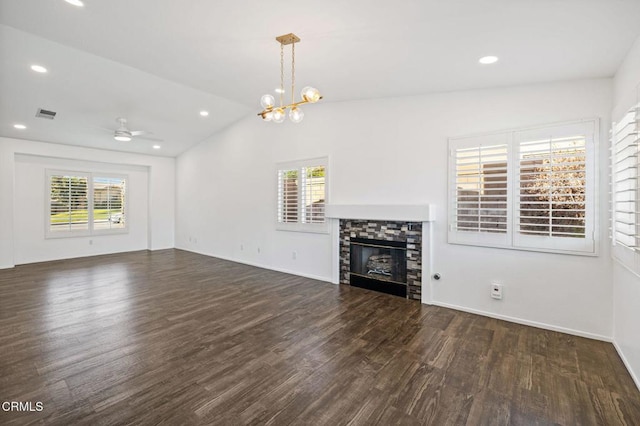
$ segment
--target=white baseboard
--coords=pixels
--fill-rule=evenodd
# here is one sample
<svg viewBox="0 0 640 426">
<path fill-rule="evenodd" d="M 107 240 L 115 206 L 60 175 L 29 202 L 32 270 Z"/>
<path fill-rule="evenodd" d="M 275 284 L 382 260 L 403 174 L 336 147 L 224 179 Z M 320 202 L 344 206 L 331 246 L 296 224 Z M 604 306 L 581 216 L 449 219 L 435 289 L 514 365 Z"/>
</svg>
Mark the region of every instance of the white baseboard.
<svg viewBox="0 0 640 426">
<path fill-rule="evenodd" d="M 92 257 L 105 256 L 117 254 L 121 254 L 137 252 L 144 251 L 149 251 L 149 248 L 135 248 L 137 249 L 117 250 L 113 251 L 109 250 L 103 252 L 91 253 L 84 253 L 73 256 L 69 256 L 64 254 L 60 256 L 56 256 L 43 259 L 30 260 L 22 263 L 17 263 L 13 266 L 19 266 L 32 264 L 52 262 L 59 261 L 85 258 Z"/>
<path fill-rule="evenodd" d="M 635 373 L 620 347 L 614 338 L 612 342 L 618 354 L 622 360 L 627 370 L 632 378 L 638 389 L 639 391 L 640 389 L 640 379 Z"/>
<path fill-rule="evenodd" d="M 272 266 L 256 263 L 240 259 L 214 254 L 208 253 L 186 248 L 180 247 L 175 247 L 178 249 L 220 259 L 234 262 L 256 267 L 284 273 L 303 277 L 313 279 L 330 283 L 332 283 L 332 277 L 326 277 L 310 274 L 289 270 L 282 268 L 276 268 Z"/>
<path fill-rule="evenodd" d="M 169 246 L 165 246 L 151 247 L 147 248 L 147 250 L 152 251 L 167 250 L 176 248 L 178 248 L 172 245 L 171 245 Z"/>
<path fill-rule="evenodd" d="M 556 326 L 550 324 L 542 323 L 504 315 L 473 309 L 451 304 L 435 301 L 430 304 L 475 314 L 488 317 L 515 323 L 553 331 L 555 331 L 586 338 L 608 342 L 613 342 L 612 338 L 610 337 L 593 333 Z"/>
</svg>

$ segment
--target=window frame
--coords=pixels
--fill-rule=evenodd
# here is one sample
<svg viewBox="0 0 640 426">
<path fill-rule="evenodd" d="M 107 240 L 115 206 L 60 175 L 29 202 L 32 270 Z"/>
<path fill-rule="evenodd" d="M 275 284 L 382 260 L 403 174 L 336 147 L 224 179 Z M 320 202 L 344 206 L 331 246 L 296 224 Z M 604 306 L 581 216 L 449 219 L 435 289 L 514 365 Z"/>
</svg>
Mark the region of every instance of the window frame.
<svg viewBox="0 0 640 426">
<path fill-rule="evenodd" d="M 328 204 L 329 190 L 329 166 L 328 157 L 318 157 L 309 159 L 281 162 L 276 163 L 275 171 L 276 177 L 276 215 L 275 213 L 276 230 L 283 231 L 287 231 L 329 234 L 329 222 L 326 216 L 326 211 L 323 211 L 323 222 L 317 223 L 308 223 L 304 221 L 305 207 L 304 203 L 302 199 L 304 192 L 304 183 L 298 187 L 297 196 L 297 220 L 294 222 L 281 222 L 279 210 L 282 202 L 280 189 L 281 185 L 280 176 L 281 171 L 297 170 L 299 179 L 306 180 L 305 169 L 313 167 L 324 167 L 325 173 L 324 180 L 324 208 Z"/>
<path fill-rule="evenodd" d="M 448 150 L 449 156 L 448 185 L 448 243 L 457 244 L 540 252 L 589 256 L 598 256 L 598 209 L 597 194 L 598 170 L 596 166 L 598 157 L 599 119 L 588 119 L 523 128 L 478 135 L 449 138 Z M 520 154 L 523 145 L 543 135 L 551 140 L 569 136 L 584 136 L 585 148 L 585 238 L 535 235 L 526 235 L 520 232 L 519 209 L 520 200 L 521 170 Z M 506 233 L 463 231 L 456 229 L 457 215 L 457 180 L 456 152 L 461 149 L 504 144 L 507 146 L 507 183 L 506 188 L 507 198 Z"/>
<path fill-rule="evenodd" d="M 124 174 L 78 171 L 54 169 L 46 169 L 45 176 L 45 213 L 44 217 L 45 227 L 45 239 L 73 238 L 82 237 L 121 234 L 125 234 L 129 232 L 129 219 L 130 215 L 129 210 L 128 196 L 130 185 L 129 175 Z M 79 177 L 87 179 L 87 212 L 88 218 L 86 230 L 51 231 L 51 178 L 54 176 L 60 176 Z M 124 213 L 124 224 L 122 227 L 107 229 L 95 229 L 94 222 L 94 181 L 99 178 L 112 179 L 120 179 L 124 180 L 125 188 L 125 193 L 123 201 L 122 210 Z"/>
</svg>

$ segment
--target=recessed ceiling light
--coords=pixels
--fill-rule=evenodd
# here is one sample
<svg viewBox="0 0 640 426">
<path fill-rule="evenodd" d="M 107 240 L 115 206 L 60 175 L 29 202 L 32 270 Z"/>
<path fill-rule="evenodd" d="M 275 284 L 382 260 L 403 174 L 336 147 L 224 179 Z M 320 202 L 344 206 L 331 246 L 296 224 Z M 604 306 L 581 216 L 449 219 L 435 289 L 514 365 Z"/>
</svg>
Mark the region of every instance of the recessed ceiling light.
<svg viewBox="0 0 640 426">
<path fill-rule="evenodd" d="M 200 111 L 200 115 L 204 117 L 208 116 L 209 114 L 209 112 L 205 110 L 201 110 L 203 111 Z"/>
<path fill-rule="evenodd" d="M 276 88 L 275 91 L 277 93 L 284 93 L 285 91 L 284 89 L 280 88 Z"/>
<path fill-rule="evenodd" d="M 75 6 L 79 7 L 83 7 L 84 5 L 84 3 L 80 0 L 64 0 L 68 3 Z"/>
<path fill-rule="evenodd" d="M 162 147 L 159 145 L 153 145 L 153 149 L 159 149 Z"/>
<path fill-rule="evenodd" d="M 32 65 L 31 68 L 34 71 L 40 73 L 46 73 L 47 71 L 48 70 L 44 67 L 40 65 Z"/>
<path fill-rule="evenodd" d="M 26 129 L 26 126 L 22 124 L 14 124 L 14 128 L 22 130 Z"/>
<path fill-rule="evenodd" d="M 482 64 L 486 65 L 489 64 L 493 64 L 495 63 L 500 59 L 496 56 L 485 56 L 479 59 L 479 63 Z"/>
</svg>

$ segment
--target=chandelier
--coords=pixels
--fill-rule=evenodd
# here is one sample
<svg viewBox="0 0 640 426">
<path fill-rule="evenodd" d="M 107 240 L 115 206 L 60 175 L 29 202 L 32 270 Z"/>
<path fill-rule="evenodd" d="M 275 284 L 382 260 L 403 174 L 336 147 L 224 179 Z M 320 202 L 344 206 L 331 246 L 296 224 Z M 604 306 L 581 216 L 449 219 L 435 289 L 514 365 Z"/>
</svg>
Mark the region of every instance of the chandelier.
<svg viewBox="0 0 640 426">
<path fill-rule="evenodd" d="M 309 86 L 303 88 L 301 92 L 301 101 L 295 102 L 295 44 L 301 40 L 294 33 L 289 33 L 275 38 L 280 44 L 280 86 L 277 91 L 279 94 L 279 106 L 275 105 L 276 100 L 272 94 L 266 94 L 261 97 L 261 105 L 263 109 L 258 115 L 265 121 L 281 123 L 285 120 L 286 112 L 288 110 L 289 119 L 295 123 L 301 122 L 304 117 L 304 113 L 299 106 L 308 103 L 314 103 L 323 98 L 317 89 Z M 284 45 L 291 45 L 291 102 L 285 106 L 284 99 Z"/>
</svg>

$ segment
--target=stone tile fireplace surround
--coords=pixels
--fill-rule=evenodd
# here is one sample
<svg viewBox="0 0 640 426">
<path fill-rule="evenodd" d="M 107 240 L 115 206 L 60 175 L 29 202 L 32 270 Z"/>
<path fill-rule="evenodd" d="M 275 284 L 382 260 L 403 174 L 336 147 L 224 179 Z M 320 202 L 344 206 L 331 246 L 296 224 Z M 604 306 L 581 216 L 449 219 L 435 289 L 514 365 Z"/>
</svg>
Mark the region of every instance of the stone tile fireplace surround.
<svg viewBox="0 0 640 426">
<path fill-rule="evenodd" d="M 393 244 L 406 243 L 406 272 L 407 298 L 429 304 L 431 300 L 431 229 L 434 218 L 434 208 L 430 205 L 347 205 L 327 204 L 326 209 L 326 216 L 332 223 L 333 235 L 334 283 L 351 284 L 350 262 L 351 238 L 360 241 L 371 241 L 376 244 L 389 240 Z"/>
<path fill-rule="evenodd" d="M 407 298 L 421 301 L 422 271 L 422 222 L 379 221 L 340 219 L 340 284 L 351 284 L 350 275 L 350 266 L 351 262 L 350 255 L 350 248 L 351 239 L 379 240 L 406 243 L 406 270 Z"/>
</svg>

